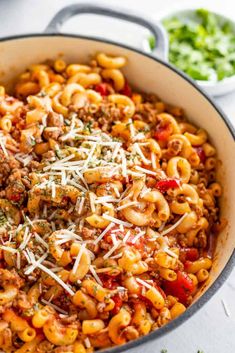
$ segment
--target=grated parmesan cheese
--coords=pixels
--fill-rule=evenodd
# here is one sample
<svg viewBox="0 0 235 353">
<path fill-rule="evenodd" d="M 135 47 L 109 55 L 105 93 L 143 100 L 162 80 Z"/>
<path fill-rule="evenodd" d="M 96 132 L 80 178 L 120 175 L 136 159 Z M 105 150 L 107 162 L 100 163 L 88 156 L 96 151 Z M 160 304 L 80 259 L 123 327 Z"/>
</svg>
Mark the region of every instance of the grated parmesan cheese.
<svg viewBox="0 0 235 353">
<path fill-rule="evenodd" d="M 26 275 L 28 275 L 32 273 L 36 268 L 41 263 L 45 260 L 48 255 L 48 253 L 46 253 L 36 261 L 33 254 L 33 258 L 29 251 L 28 252 L 29 262 L 33 264 L 27 268 L 24 273 Z"/>
<path fill-rule="evenodd" d="M 51 277 L 59 284 L 72 296 L 75 294 L 73 290 L 64 282 L 54 273 L 49 269 L 40 263 L 36 266 L 44 272 L 48 274 Z"/>
<path fill-rule="evenodd" d="M 82 212 L 85 200 L 85 197 L 82 197 L 81 200 L 78 210 L 78 211 L 79 216 Z"/>
<path fill-rule="evenodd" d="M 87 336 L 84 340 L 85 347 L 88 349 L 91 348 L 91 344 L 89 339 Z"/>
<path fill-rule="evenodd" d="M 221 302 L 223 306 L 224 310 L 225 313 L 227 317 L 230 317 L 230 315 L 231 317 L 230 312 L 227 305 L 224 300 L 223 298 L 221 301 Z"/>
<path fill-rule="evenodd" d="M 99 242 L 110 229 L 111 231 L 111 229 L 114 225 L 114 224 L 112 221 L 101 234 L 95 239 L 94 244 L 95 245 L 97 245 Z"/>
<path fill-rule="evenodd" d="M 44 247 L 48 248 L 49 247 L 47 243 L 46 243 L 44 239 L 42 239 L 35 231 L 34 235 L 37 241 L 41 243 L 43 246 L 44 244 Z"/>
<path fill-rule="evenodd" d="M 120 150 L 120 151 L 122 163 L 122 173 L 123 177 L 127 177 L 127 164 L 125 154 L 123 149 Z"/>
<path fill-rule="evenodd" d="M 109 214 L 104 213 L 102 216 L 104 219 L 105 217 L 105 219 L 117 224 L 122 225 L 129 228 L 132 227 L 132 224 L 128 222 L 123 221 L 108 215 Z"/>
<path fill-rule="evenodd" d="M 123 243 L 127 243 L 126 242 L 128 239 L 131 233 L 130 234 L 130 230 L 128 231 L 127 232 L 123 239 Z"/>
<path fill-rule="evenodd" d="M 18 250 L 7 246 L 1 245 L 0 244 L 0 249 L 1 249 L 8 252 L 14 253 L 14 254 L 18 252 Z"/>
<path fill-rule="evenodd" d="M 130 201 L 130 202 L 120 206 L 115 209 L 118 211 L 124 209 L 128 207 L 133 206 L 138 204 L 138 201 Z"/>
<path fill-rule="evenodd" d="M 157 167 L 156 160 L 156 156 L 154 152 L 151 152 L 151 161 L 153 169 L 155 169 L 156 171 Z"/>
<path fill-rule="evenodd" d="M 94 198 L 95 195 L 91 192 L 89 192 L 89 197 L 91 210 L 94 214 L 96 212 L 95 203 L 95 196 Z"/>
<path fill-rule="evenodd" d="M 51 302 L 44 299 L 41 299 L 41 301 L 42 303 L 51 307 L 60 313 L 66 315 L 68 315 L 68 312 L 65 311 L 56 305 L 52 303 Z"/>
<path fill-rule="evenodd" d="M 23 240 L 20 246 L 19 247 L 20 250 L 23 250 L 27 245 L 27 244 L 31 237 L 31 234 L 29 232 L 29 227 L 26 226 L 23 238 Z"/>
<path fill-rule="evenodd" d="M 93 266 L 91 265 L 90 265 L 89 269 L 96 281 L 96 282 L 102 286 L 103 286 L 103 284 L 95 270 Z"/>
<path fill-rule="evenodd" d="M 141 284 L 145 287 L 149 289 L 152 289 L 152 286 L 150 284 L 143 280 L 139 278 L 136 278 L 136 281 Z"/>
<path fill-rule="evenodd" d="M 117 241 L 117 242 L 103 257 L 103 259 L 106 259 L 110 257 L 110 254 L 111 256 L 113 252 L 120 246 L 121 242 L 122 241 Z"/>
<path fill-rule="evenodd" d="M 0 145 L 3 151 L 3 152 L 7 158 L 9 156 L 7 150 L 5 146 L 6 140 L 2 135 L 0 138 Z"/>
<path fill-rule="evenodd" d="M 81 246 L 76 258 L 74 265 L 72 269 L 72 273 L 75 274 L 77 270 L 82 256 L 85 250 L 86 246 L 86 245 L 84 242 Z"/>
<path fill-rule="evenodd" d="M 151 160 L 150 162 L 144 155 L 138 143 L 134 143 L 133 146 L 132 150 L 138 154 L 142 160 L 144 164 L 151 164 Z"/>
<path fill-rule="evenodd" d="M 189 213 L 185 213 L 175 224 L 168 228 L 164 230 L 159 234 L 162 236 L 163 236 L 167 234 L 177 227 L 184 219 L 188 214 Z"/>
<path fill-rule="evenodd" d="M 139 166 L 135 166 L 135 170 L 136 169 L 145 173 L 146 174 L 152 175 L 156 176 L 158 174 L 156 172 L 143 168 Z"/>
<path fill-rule="evenodd" d="M 146 234 L 146 231 L 142 231 L 140 232 L 133 238 L 131 242 L 133 243 L 131 244 L 135 244 L 138 239 Z"/>
</svg>

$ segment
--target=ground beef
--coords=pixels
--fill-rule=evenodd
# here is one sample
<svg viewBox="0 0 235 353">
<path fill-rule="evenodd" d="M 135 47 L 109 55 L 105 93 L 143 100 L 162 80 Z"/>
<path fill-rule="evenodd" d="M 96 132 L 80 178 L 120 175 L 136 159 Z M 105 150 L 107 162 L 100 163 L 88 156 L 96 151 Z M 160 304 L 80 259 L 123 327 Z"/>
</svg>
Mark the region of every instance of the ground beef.
<svg viewBox="0 0 235 353">
<path fill-rule="evenodd" d="M 11 174 L 13 169 L 20 168 L 20 163 L 12 156 L 5 156 L 5 155 L 0 149 L 0 187 L 4 187 L 6 181 Z"/>
</svg>

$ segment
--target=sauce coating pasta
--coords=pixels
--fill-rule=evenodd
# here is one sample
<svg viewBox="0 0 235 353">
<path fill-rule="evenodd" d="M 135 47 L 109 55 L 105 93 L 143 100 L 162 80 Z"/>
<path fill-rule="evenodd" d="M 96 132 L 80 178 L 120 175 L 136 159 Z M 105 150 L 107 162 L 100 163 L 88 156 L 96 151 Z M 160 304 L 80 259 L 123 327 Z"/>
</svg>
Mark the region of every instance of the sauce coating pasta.
<svg viewBox="0 0 235 353">
<path fill-rule="evenodd" d="M 17 79 L 12 97 L 1 87 L 0 108 L 0 348 L 6 352 L 58 353 L 62 352 L 89 353 L 106 347 L 123 344 L 159 328 L 183 313 L 190 304 L 195 294 L 209 277 L 212 260 L 211 244 L 214 240 L 217 229 L 221 228 L 217 201 L 223 189 L 216 179 L 217 152 L 208 140 L 207 132 L 187 122 L 182 109 L 165 104 L 155 95 L 133 91 L 121 71 L 127 62 L 126 58 L 99 53 L 89 65 L 83 63 L 67 64 L 61 59 L 33 65 Z"/>
</svg>

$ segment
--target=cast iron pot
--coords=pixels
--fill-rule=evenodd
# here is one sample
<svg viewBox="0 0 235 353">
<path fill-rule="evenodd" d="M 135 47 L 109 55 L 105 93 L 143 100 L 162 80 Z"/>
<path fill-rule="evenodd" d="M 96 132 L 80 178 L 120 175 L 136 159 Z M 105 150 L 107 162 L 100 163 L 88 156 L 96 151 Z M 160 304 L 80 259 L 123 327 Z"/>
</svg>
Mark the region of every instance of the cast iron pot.
<svg viewBox="0 0 235 353">
<path fill-rule="evenodd" d="M 218 238 L 214 258 L 214 262 L 209 281 L 200 291 L 187 311 L 179 317 L 168 324 L 145 336 L 121 346 L 106 349 L 105 352 L 115 353 L 124 351 L 145 344 L 160 337 L 176 328 L 189 318 L 205 304 L 225 281 L 232 269 L 235 262 L 235 181 L 235 151 L 234 144 L 235 132 L 227 117 L 209 96 L 198 87 L 192 80 L 165 61 L 168 49 L 166 35 L 161 25 L 150 21 L 133 14 L 128 14 L 124 11 L 104 8 L 99 6 L 83 4 L 74 4 L 63 9 L 57 13 L 48 26 L 44 34 L 29 34 L 4 38 L 0 40 L 0 65 L 1 71 L 0 80 L 9 87 L 14 77 L 26 69 L 30 64 L 43 62 L 44 60 L 56 58 L 62 54 L 66 62 L 79 62 L 86 63 L 92 55 L 98 52 L 103 52 L 115 55 L 122 55 L 128 58 L 128 64 L 124 70 L 127 79 L 135 87 L 143 91 L 156 93 L 163 101 L 183 107 L 190 121 L 207 130 L 212 142 L 216 147 L 222 164 L 219 170 L 219 178 L 223 186 L 224 192 L 221 202 L 221 215 L 228 220 L 228 225 Z M 153 55 L 145 54 L 140 51 L 124 45 L 119 45 L 107 40 L 76 35 L 59 33 L 62 24 L 73 15 L 89 13 L 113 17 L 132 22 L 148 28 L 156 38 L 157 47 Z"/>
</svg>

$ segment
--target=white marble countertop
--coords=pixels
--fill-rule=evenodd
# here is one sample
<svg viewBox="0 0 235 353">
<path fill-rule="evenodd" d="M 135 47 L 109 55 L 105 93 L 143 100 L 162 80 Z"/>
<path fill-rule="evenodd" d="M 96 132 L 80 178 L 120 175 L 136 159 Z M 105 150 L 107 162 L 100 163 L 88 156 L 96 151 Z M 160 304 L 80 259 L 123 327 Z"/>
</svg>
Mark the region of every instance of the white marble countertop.
<svg viewBox="0 0 235 353">
<path fill-rule="evenodd" d="M 160 353 L 163 348 L 167 349 L 168 353 L 197 353 L 199 349 L 206 353 L 235 353 L 235 269 L 224 285 L 204 307 L 190 319 L 174 331 L 146 346 L 137 347 L 133 352 L 138 353 L 144 349 L 147 353 Z M 62 0 L 0 0 L 0 37 L 16 34 L 38 32 L 42 32 L 52 17 L 59 9 L 68 4 L 77 2 L 76 1 Z M 166 0 L 162 1 L 158 0 L 106 0 L 101 4 L 121 6 L 127 9 L 135 10 L 157 19 L 163 14 L 178 8 L 188 8 L 198 6 L 206 7 L 233 17 L 235 21 L 235 1 L 231 0 L 196 0 Z M 64 30 L 73 33 L 94 34 L 114 39 L 119 41 L 123 41 L 125 35 L 125 42 L 138 44 L 139 46 L 142 36 L 136 36 L 136 32 L 126 34 L 125 25 L 112 20 L 112 26 L 110 26 L 111 21 L 98 18 L 95 22 L 93 17 L 84 16 L 81 18 L 75 18 L 71 20 L 65 25 Z M 226 96 L 218 98 L 217 101 L 235 125 L 235 92 Z M 229 315 L 227 315 L 222 304 L 223 299 L 228 309 Z"/>
</svg>

